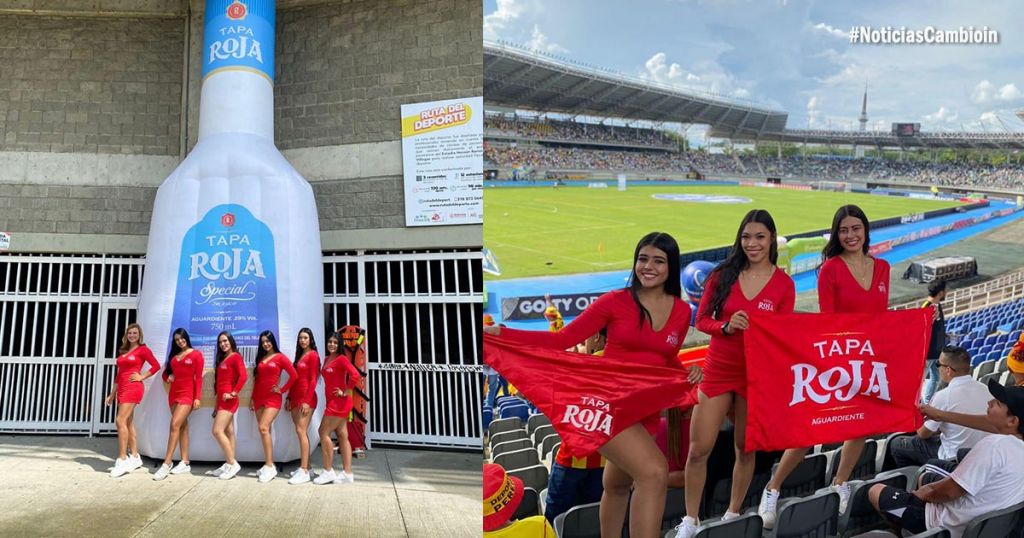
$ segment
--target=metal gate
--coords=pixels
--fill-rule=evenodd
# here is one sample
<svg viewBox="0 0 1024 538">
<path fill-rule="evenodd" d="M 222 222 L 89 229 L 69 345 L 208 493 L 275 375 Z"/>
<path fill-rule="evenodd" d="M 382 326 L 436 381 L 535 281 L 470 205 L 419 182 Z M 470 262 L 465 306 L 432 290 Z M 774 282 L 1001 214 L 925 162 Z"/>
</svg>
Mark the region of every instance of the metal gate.
<svg viewBox="0 0 1024 538">
<path fill-rule="evenodd" d="M 354 252 L 324 256 L 326 321 L 331 328 L 353 323 L 367 329 L 370 403 L 368 441 L 422 447 L 480 448 L 482 387 L 480 348 L 482 281 L 480 250 L 422 252 Z M 0 391 L 0 432 L 82 433 L 115 433 L 113 408 L 102 405 L 115 373 L 114 357 L 125 327 L 135 320 L 136 298 L 142 282 L 144 260 L 139 257 L 39 255 L 0 255 Z"/>
</svg>

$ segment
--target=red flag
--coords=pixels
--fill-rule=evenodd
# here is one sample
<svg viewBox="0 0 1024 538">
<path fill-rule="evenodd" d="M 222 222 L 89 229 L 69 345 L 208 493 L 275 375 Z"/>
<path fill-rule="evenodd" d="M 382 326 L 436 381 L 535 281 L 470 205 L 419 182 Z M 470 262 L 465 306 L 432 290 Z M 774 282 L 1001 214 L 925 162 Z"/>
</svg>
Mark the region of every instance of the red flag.
<svg viewBox="0 0 1024 538">
<path fill-rule="evenodd" d="M 514 343 L 484 334 L 484 361 L 493 367 L 548 417 L 564 442 L 563 446 L 573 457 L 584 458 L 598 450 L 605 442 L 630 426 L 669 407 L 688 407 L 696 403 L 693 387 L 687 380 L 688 371 L 679 364 L 662 367 L 632 364 L 627 357 L 597 357 Z"/>
<path fill-rule="evenodd" d="M 836 442 L 883 433 L 917 430 L 923 422 L 916 406 L 933 318 L 933 307 L 921 309 L 892 311 L 877 314 L 792 314 L 752 317 L 751 325 L 744 336 L 748 385 L 748 419 L 746 433 L 746 450 L 776 450 Z"/>
</svg>

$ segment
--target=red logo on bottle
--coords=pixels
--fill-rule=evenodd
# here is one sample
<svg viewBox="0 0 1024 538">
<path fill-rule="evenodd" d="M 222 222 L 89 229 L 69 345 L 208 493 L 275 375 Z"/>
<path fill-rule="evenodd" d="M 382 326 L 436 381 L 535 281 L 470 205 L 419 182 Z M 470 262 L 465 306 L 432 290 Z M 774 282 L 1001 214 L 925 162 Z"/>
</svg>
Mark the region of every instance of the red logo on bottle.
<svg viewBox="0 0 1024 538">
<path fill-rule="evenodd" d="M 232 20 L 239 20 L 244 19 L 247 13 L 246 5 L 242 3 L 238 0 L 234 0 L 234 2 L 227 7 L 227 17 Z"/>
<path fill-rule="evenodd" d="M 222 226 L 227 227 L 232 227 L 235 222 L 235 216 L 230 213 L 225 213 L 221 218 L 221 222 Z"/>
</svg>

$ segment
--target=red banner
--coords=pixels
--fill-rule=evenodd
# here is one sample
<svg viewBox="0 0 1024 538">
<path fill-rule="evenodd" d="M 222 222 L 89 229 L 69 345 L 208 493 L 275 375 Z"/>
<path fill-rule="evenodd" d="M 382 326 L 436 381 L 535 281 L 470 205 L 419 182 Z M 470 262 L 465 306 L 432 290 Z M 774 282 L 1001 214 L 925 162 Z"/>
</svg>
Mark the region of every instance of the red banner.
<svg viewBox="0 0 1024 538">
<path fill-rule="evenodd" d="M 629 363 L 628 357 L 598 357 L 513 343 L 484 334 L 484 361 L 493 367 L 549 418 L 556 431 L 564 441 L 563 447 L 574 457 L 583 458 L 595 452 L 607 441 L 630 426 L 669 407 L 689 407 L 696 403 L 695 392 L 687 380 L 687 370 L 681 364 L 659 367 Z"/>
<path fill-rule="evenodd" d="M 877 434 L 917 430 L 923 422 L 916 406 L 921 384 L 933 317 L 933 307 L 889 312 L 879 314 L 797 314 L 754 316 L 744 336 L 748 382 L 748 418 L 746 436 L 746 450 L 777 450 L 838 442 Z"/>
</svg>

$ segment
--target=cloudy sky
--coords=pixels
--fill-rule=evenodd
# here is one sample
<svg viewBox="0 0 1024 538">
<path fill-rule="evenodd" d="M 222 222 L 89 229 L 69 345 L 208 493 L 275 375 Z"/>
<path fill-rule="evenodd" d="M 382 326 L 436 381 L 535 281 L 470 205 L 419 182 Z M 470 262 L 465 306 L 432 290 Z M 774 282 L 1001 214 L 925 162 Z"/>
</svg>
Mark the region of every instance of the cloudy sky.
<svg viewBox="0 0 1024 538">
<path fill-rule="evenodd" d="M 803 0 L 729 1 L 723 0 L 484 0 L 484 36 L 487 41 L 504 40 L 633 76 L 698 88 L 749 99 L 789 112 L 788 128 L 856 129 L 865 83 L 868 88 L 869 128 L 888 130 L 891 121 L 920 122 L 923 130 L 1024 131 L 1024 124 L 1014 113 L 1024 108 L 1024 9 L 1016 0 L 966 2 L 944 1 L 897 2 L 873 0 L 836 2 Z M 878 45 L 850 43 L 850 28 L 864 26 L 951 29 L 988 27 L 999 32 L 999 44 L 963 45 Z"/>
</svg>

